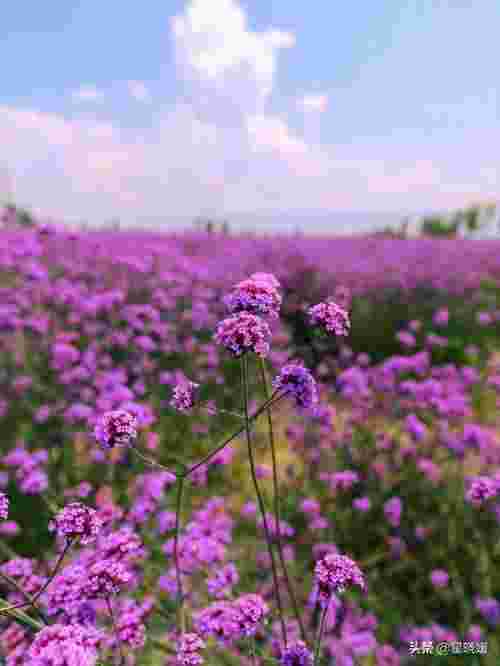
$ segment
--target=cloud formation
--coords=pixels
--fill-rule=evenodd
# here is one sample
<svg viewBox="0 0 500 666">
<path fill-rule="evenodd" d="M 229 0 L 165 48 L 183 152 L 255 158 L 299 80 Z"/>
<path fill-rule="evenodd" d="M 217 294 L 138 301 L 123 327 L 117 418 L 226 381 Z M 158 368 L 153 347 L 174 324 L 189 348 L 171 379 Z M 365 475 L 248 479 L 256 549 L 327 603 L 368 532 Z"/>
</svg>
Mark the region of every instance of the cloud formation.
<svg viewBox="0 0 500 666">
<path fill-rule="evenodd" d="M 298 107 L 314 125 L 328 108 L 328 97 L 320 93 L 287 100 L 289 112 L 276 113 L 270 102 L 278 92 L 280 55 L 284 49 L 297 48 L 295 35 L 274 27 L 261 31 L 250 29 L 246 14 L 236 0 L 190 0 L 184 11 L 170 20 L 168 37 L 172 42 L 180 91 L 172 106 L 156 109 L 143 128 L 131 128 L 118 117 L 91 118 L 86 107 L 79 115 L 0 105 L 0 144 L 14 182 L 14 192 L 20 204 L 31 206 L 42 214 L 77 222 L 85 218 L 95 223 L 118 216 L 126 225 L 162 216 L 187 220 L 200 214 L 229 215 L 233 212 L 276 211 L 305 209 L 370 210 L 378 211 L 419 208 L 430 200 L 435 207 L 462 206 L 470 196 L 493 197 L 498 190 L 499 169 L 494 163 L 482 164 L 471 145 L 467 165 L 454 160 L 455 172 L 448 164 L 432 161 L 421 145 L 390 147 L 383 144 L 331 146 L 300 133 L 291 123 Z M 97 109 L 104 115 L 109 95 L 93 86 L 82 86 L 72 94 L 76 102 L 103 102 Z M 153 102 L 144 82 L 128 81 L 128 93 L 139 102 Z"/>
</svg>

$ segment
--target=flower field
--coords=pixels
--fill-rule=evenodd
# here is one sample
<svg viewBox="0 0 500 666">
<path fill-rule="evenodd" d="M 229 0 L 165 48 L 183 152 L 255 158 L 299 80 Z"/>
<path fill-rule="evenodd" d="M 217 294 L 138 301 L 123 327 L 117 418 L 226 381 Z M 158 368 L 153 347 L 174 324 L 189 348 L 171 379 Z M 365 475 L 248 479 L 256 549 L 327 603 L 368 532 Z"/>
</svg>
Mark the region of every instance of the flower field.
<svg viewBox="0 0 500 666">
<path fill-rule="evenodd" d="M 500 241 L 227 236 L 201 233 L 66 232 L 42 226 L 34 231 L 4 231 L 0 237 L 0 662 L 9 666 L 232 666 L 393 666 L 417 664 L 500 664 Z"/>
</svg>

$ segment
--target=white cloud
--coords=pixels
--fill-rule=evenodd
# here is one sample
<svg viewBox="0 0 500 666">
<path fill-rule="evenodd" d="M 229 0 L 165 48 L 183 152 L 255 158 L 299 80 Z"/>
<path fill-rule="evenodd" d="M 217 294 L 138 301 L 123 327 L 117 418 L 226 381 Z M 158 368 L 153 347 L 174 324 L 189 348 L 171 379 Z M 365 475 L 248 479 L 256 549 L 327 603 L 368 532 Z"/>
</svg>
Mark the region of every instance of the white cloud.
<svg viewBox="0 0 500 666">
<path fill-rule="evenodd" d="M 300 99 L 298 103 L 299 108 L 303 111 L 308 112 L 322 112 L 326 111 L 328 106 L 329 102 L 328 96 L 324 94 L 317 94 L 315 95 L 307 95 Z"/>
<path fill-rule="evenodd" d="M 104 98 L 104 93 L 92 85 L 84 85 L 72 92 L 72 99 L 75 101 L 102 101 Z"/>
<path fill-rule="evenodd" d="M 129 81 L 128 86 L 129 94 L 136 100 L 142 102 L 151 102 L 151 95 L 148 89 L 144 83 L 139 81 Z"/>
<path fill-rule="evenodd" d="M 292 47 L 295 43 L 295 35 L 275 29 L 259 32 L 250 31 L 245 13 L 235 0 L 192 0 L 184 13 L 172 18 L 172 29 L 176 59 L 179 69 L 187 80 L 196 87 L 193 91 L 196 98 L 200 87 L 204 97 L 210 96 L 212 107 L 216 105 L 218 110 L 229 103 L 230 111 L 238 110 L 242 115 L 261 114 L 274 86 L 278 54 L 281 49 Z"/>
<path fill-rule="evenodd" d="M 208 210 L 216 214 L 294 209 L 390 210 L 426 206 L 464 205 L 471 194 L 491 194 L 500 174 L 494 159 L 494 137 L 477 136 L 474 143 L 489 146 L 491 155 L 483 164 L 474 144 L 462 146 L 448 163 L 434 163 L 426 153 L 426 146 L 404 146 L 370 145 L 326 146 L 291 128 L 285 113 L 270 112 L 270 96 L 278 90 L 277 67 L 280 50 L 295 45 L 295 36 L 275 28 L 258 32 L 249 27 L 246 15 L 235 0 L 192 0 L 184 12 L 172 20 L 171 31 L 181 85 L 179 99 L 167 110 L 155 110 L 148 125 L 138 130 L 120 123 L 121 118 L 105 121 L 85 115 L 78 117 L 0 105 L 0 142 L 3 160 L 13 175 L 14 189 L 21 205 L 31 205 L 46 214 L 72 221 L 87 219 L 96 222 L 118 216 L 127 224 L 154 217 L 189 218 Z M 313 131 L 328 103 L 326 95 L 305 95 L 299 104 L 307 112 L 304 123 Z M 74 93 L 77 100 L 100 100 L 104 95 L 93 86 L 84 86 Z M 141 82 L 129 82 L 127 86 L 132 97 L 146 99 L 148 91 Z"/>
</svg>

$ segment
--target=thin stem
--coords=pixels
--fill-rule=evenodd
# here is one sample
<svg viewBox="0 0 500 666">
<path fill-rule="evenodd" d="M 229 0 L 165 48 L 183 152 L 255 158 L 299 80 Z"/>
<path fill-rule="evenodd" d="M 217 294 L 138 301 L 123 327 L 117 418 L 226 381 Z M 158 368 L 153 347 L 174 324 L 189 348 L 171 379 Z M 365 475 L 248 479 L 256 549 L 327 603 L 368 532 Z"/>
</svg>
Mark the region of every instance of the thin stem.
<svg viewBox="0 0 500 666">
<path fill-rule="evenodd" d="M 157 461 L 153 459 L 146 456 L 141 452 L 133 445 L 130 447 L 139 458 L 150 465 L 171 473 L 175 473 L 172 470 L 166 467 Z M 184 468 L 185 466 L 183 463 L 174 458 L 171 459 L 176 462 L 183 465 Z"/>
<path fill-rule="evenodd" d="M 10 585 L 16 589 L 37 612 L 44 624 L 48 626 L 48 620 L 40 609 L 36 606 L 36 602 L 34 598 L 22 588 L 20 584 L 14 579 L 4 573 L 0 572 L 0 578 Z"/>
<path fill-rule="evenodd" d="M 192 474 L 197 469 L 205 464 L 218 453 L 231 443 L 235 439 L 245 431 L 246 426 L 242 426 L 239 430 L 234 433 L 227 439 L 208 454 L 200 461 L 188 469 L 183 475 L 186 477 Z M 268 406 L 275 405 L 283 396 L 279 396 L 275 391 L 270 399 L 263 404 L 249 419 L 249 421 L 255 420 Z"/>
<path fill-rule="evenodd" d="M 322 639 L 325 627 L 325 624 L 329 606 L 331 600 L 329 600 L 322 613 L 319 626 L 314 653 L 314 666 L 318 666 Z"/>
<path fill-rule="evenodd" d="M 119 652 L 120 658 L 120 666 L 125 665 L 125 657 L 123 652 L 122 643 L 120 639 L 117 627 L 113 610 L 110 598 L 106 597 L 106 603 L 107 607 L 111 620 L 113 631 L 117 644 Z"/>
<path fill-rule="evenodd" d="M 257 666 L 256 658 L 255 641 L 255 637 L 251 636 L 249 640 L 250 644 L 250 654 L 251 658 L 252 666 Z"/>
<path fill-rule="evenodd" d="M 293 607 L 295 616 L 299 625 L 302 640 L 307 643 L 307 636 L 292 584 L 290 579 L 283 552 L 280 521 L 280 504 L 279 489 L 278 468 L 271 408 L 266 407 L 272 462 L 273 486 L 273 500 L 276 525 L 276 539 L 279 557 L 281 565 L 284 575 L 288 593 Z M 264 387 L 266 402 L 269 398 L 269 392 L 266 374 L 265 360 L 261 357 L 260 362 L 260 368 L 262 381 Z"/>
<path fill-rule="evenodd" d="M 10 610 L 9 615 L 13 617 L 11 618 L 26 627 L 28 627 L 32 630 L 38 631 L 44 628 L 42 624 L 32 618 L 22 611 L 18 610 Z M 5 600 L 0 598 L 0 602 L 5 602 Z"/>
<path fill-rule="evenodd" d="M 258 484 L 252 447 L 250 425 L 250 420 L 248 414 L 248 368 L 246 356 L 241 359 L 242 380 L 244 399 L 245 427 L 249 460 L 252 479 L 263 521 L 266 542 L 271 562 L 272 573 L 283 640 L 285 647 L 287 646 L 287 634 L 286 625 L 284 621 L 282 604 L 279 587 L 279 582 L 274 554 L 269 528 L 267 521 L 265 506 Z"/>
<path fill-rule="evenodd" d="M 188 468 L 180 461 L 174 458 L 173 459 L 184 467 L 186 471 L 175 475 L 179 478 L 185 478 L 189 476 L 195 471 L 206 463 L 231 443 L 235 439 L 244 432 L 245 426 L 242 427 L 222 443 L 214 449 L 201 460 L 189 468 Z M 251 421 L 255 420 L 266 409 L 278 403 L 284 396 L 275 391 L 272 395 L 269 400 L 264 403 L 253 415 L 249 417 Z M 159 468 L 170 473 L 175 473 L 153 459 L 145 456 L 132 444 L 131 448 L 136 454 L 140 458 L 151 466 Z"/>
<path fill-rule="evenodd" d="M 184 478 L 178 478 L 178 488 L 176 504 L 176 517 L 174 543 L 174 558 L 176 574 L 177 592 L 177 615 L 178 625 L 181 633 L 184 633 L 185 629 L 185 622 L 183 604 L 184 597 L 183 593 L 182 584 L 181 572 L 179 560 L 179 539 L 181 516 L 182 500 L 184 484 Z"/>
<path fill-rule="evenodd" d="M 218 414 L 220 413 L 230 415 L 237 418 L 241 420 L 244 420 L 244 416 L 236 412 L 235 412 L 228 410 L 216 408 L 214 409 L 213 410 L 207 407 L 202 407 L 202 410 L 207 412 L 211 414 Z"/>
<path fill-rule="evenodd" d="M 68 540 L 62 552 L 57 561 L 54 569 L 45 583 L 30 600 L 30 601 L 12 605 L 5 608 L 0 609 L 0 615 L 15 610 L 28 606 L 33 606 L 36 608 L 35 603 L 52 582 L 57 574 L 66 555 L 74 541 Z"/>
</svg>

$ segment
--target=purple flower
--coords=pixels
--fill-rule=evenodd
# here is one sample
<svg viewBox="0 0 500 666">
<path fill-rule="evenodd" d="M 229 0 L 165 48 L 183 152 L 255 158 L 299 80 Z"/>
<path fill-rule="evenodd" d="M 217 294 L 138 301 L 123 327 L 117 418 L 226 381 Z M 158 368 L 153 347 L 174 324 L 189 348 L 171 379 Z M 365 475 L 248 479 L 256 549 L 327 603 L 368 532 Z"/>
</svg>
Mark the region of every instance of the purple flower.
<svg viewBox="0 0 500 666">
<path fill-rule="evenodd" d="M 313 656 L 311 652 L 303 641 L 299 640 L 285 648 L 282 653 L 280 661 L 281 666 L 312 666 L 313 662 Z"/>
<path fill-rule="evenodd" d="M 280 294 L 276 288 L 269 279 L 257 279 L 253 277 L 237 284 L 234 288 L 230 295 L 225 298 L 225 304 L 231 314 L 244 311 L 254 314 L 264 316 L 268 315 L 272 318 L 278 318 L 282 299 Z"/>
<path fill-rule="evenodd" d="M 433 323 L 437 326 L 446 326 L 449 321 L 449 312 L 447 308 L 443 308 L 436 311 L 433 318 Z"/>
<path fill-rule="evenodd" d="M 170 401 L 170 405 L 175 409 L 181 412 L 187 412 L 191 410 L 195 403 L 195 391 L 200 385 L 191 381 L 186 381 L 175 386 L 172 400 Z"/>
<path fill-rule="evenodd" d="M 447 587 L 449 581 L 449 577 L 448 573 L 444 570 L 440 569 L 436 569 L 431 572 L 430 577 L 432 583 L 434 587 L 438 588 L 442 588 Z"/>
<path fill-rule="evenodd" d="M 277 390 L 284 390 L 285 393 L 291 394 L 295 401 L 298 407 L 309 408 L 315 405 L 318 401 L 318 396 L 316 383 L 309 370 L 301 364 L 296 362 L 292 362 L 284 366 L 279 374 L 273 381 L 273 388 Z"/>
<path fill-rule="evenodd" d="M 332 594 L 343 593 L 348 585 L 358 585 L 361 589 L 365 590 L 365 582 L 362 572 L 354 561 L 345 555 L 333 554 L 329 554 L 317 562 L 315 569 L 315 578 L 318 588 L 319 599 L 324 602 L 328 602 Z"/>
<path fill-rule="evenodd" d="M 400 666 L 401 660 L 396 650 L 392 646 L 388 644 L 384 644 L 377 647 L 375 652 L 376 658 L 376 666 Z"/>
<path fill-rule="evenodd" d="M 257 316 L 246 312 L 239 312 L 233 316 L 225 319 L 219 323 L 214 337 L 216 341 L 237 357 L 238 357 L 249 351 L 255 352 L 259 356 L 266 357 L 269 351 L 269 343 L 271 336 L 271 331 L 268 325 L 264 320 Z"/>
<path fill-rule="evenodd" d="M 334 334 L 338 336 L 347 336 L 350 328 L 350 321 L 348 312 L 333 301 L 323 302 L 309 308 L 308 313 L 312 324 L 320 327 L 328 334 Z"/>
<path fill-rule="evenodd" d="M 28 660 L 26 666 L 94 666 L 97 661 L 97 655 L 93 645 L 94 641 L 88 636 L 86 631 L 81 626 L 73 624 L 66 625 L 55 624 L 43 628 L 36 636 L 27 654 Z"/>
<path fill-rule="evenodd" d="M 228 563 L 220 569 L 216 571 L 212 577 L 208 579 L 207 584 L 208 590 L 210 595 L 216 598 L 222 598 L 230 595 L 232 586 L 238 583 L 239 579 L 239 575 L 236 566 L 232 563 Z"/>
<path fill-rule="evenodd" d="M 103 523 L 97 512 L 81 503 L 76 502 L 68 505 L 61 510 L 49 525 L 49 531 L 56 531 L 58 536 L 71 540 L 76 538 L 81 537 L 81 544 L 86 545 L 92 543 L 96 538 L 102 527 Z"/>
<path fill-rule="evenodd" d="M 105 559 L 97 562 L 92 565 L 88 573 L 87 579 L 82 587 L 82 592 L 87 599 L 106 598 L 119 593 L 121 588 L 131 581 L 131 575 L 124 565 L 120 562 L 113 560 Z"/>
<path fill-rule="evenodd" d="M 94 433 L 97 440 L 104 448 L 110 449 L 116 446 L 127 446 L 131 441 L 137 437 L 137 420 L 135 416 L 128 412 L 122 409 L 105 413 L 101 419 L 96 425 Z"/>
<path fill-rule="evenodd" d="M 467 501 L 471 502 L 474 506 L 478 507 L 486 503 L 490 500 L 496 497 L 499 491 L 499 483 L 495 479 L 485 476 L 478 476 L 471 480 L 470 486 L 466 494 Z"/>
<path fill-rule="evenodd" d="M 185 633 L 180 636 L 178 643 L 177 658 L 178 663 L 183 666 L 197 666 L 204 663 L 203 658 L 197 653 L 205 647 L 205 643 L 196 633 Z"/>
<path fill-rule="evenodd" d="M 484 598 L 476 597 L 475 602 L 475 607 L 483 617 L 487 623 L 494 627 L 500 625 L 500 602 L 493 598 Z"/>
<path fill-rule="evenodd" d="M 0 519 L 5 521 L 8 517 L 9 504 L 9 500 L 8 498 L 4 493 L 0 492 Z"/>
<path fill-rule="evenodd" d="M 369 511 L 371 507 L 371 502 L 369 498 L 367 497 L 360 497 L 362 498 L 357 498 L 353 500 L 353 507 L 360 511 L 365 512 Z"/>
<path fill-rule="evenodd" d="M 395 528 L 399 526 L 401 518 L 402 510 L 402 500 L 398 497 L 394 497 L 387 501 L 384 505 L 384 513 L 388 522 L 391 526 Z"/>
<path fill-rule="evenodd" d="M 233 602 L 233 607 L 238 611 L 238 622 L 241 636 L 249 637 L 254 635 L 257 629 L 258 625 L 269 611 L 269 608 L 260 595 L 250 593 L 242 596 Z"/>
</svg>

